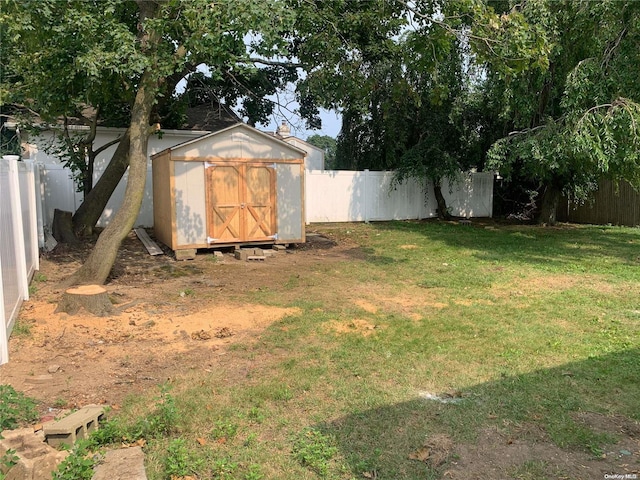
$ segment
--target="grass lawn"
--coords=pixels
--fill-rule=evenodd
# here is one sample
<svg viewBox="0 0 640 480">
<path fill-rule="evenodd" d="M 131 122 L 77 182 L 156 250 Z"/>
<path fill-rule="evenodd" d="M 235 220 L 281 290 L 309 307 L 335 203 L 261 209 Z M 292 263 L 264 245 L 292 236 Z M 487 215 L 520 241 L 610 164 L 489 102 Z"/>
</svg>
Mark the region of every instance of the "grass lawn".
<svg viewBox="0 0 640 480">
<path fill-rule="evenodd" d="M 257 341 L 234 345 L 219 369 L 178 372 L 168 385 L 169 392 L 150 391 L 147 398 L 130 398 L 118 412 L 121 422 L 130 424 L 149 413 L 149 405 L 157 405 L 156 417 L 165 415 L 167 424 L 155 438 L 146 438 L 147 466 L 149 478 L 308 479 L 324 478 L 439 479 L 457 458 L 453 454 L 439 462 L 408 459 L 433 438 L 449 438 L 453 444 L 473 443 L 487 429 L 497 429 L 505 437 L 548 442 L 567 451 L 581 451 L 597 459 L 616 438 L 610 431 L 602 433 L 577 420 L 585 412 L 640 421 L 640 229 L 580 226 L 555 228 L 426 222 L 381 223 L 313 226 L 314 230 L 338 241 L 353 242 L 350 261 L 322 262 L 282 281 L 281 287 L 237 294 L 239 300 L 281 307 L 297 307 L 300 313 L 273 324 Z M 568 478 L 545 471 L 545 459 L 521 465 L 511 473 L 512 478 Z"/>
</svg>

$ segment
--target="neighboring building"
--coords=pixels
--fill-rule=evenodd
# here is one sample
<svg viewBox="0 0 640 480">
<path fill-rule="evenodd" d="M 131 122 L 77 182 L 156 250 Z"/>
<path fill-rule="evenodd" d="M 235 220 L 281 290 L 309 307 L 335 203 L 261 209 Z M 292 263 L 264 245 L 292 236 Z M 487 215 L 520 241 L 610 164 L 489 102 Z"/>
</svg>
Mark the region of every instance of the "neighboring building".
<svg viewBox="0 0 640 480">
<path fill-rule="evenodd" d="M 275 134 L 270 134 L 292 145 L 305 151 L 307 155 L 305 158 L 305 170 L 325 170 L 325 154 L 324 150 L 309 143 L 290 134 L 290 127 L 284 119 L 281 124 L 276 130 Z"/>
</svg>

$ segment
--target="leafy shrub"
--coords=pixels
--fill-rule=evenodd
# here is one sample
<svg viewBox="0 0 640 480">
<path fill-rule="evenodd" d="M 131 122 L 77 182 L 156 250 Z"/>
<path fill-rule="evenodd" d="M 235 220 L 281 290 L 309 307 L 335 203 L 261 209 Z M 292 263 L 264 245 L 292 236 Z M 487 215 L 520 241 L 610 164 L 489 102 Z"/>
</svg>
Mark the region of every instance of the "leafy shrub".
<svg viewBox="0 0 640 480">
<path fill-rule="evenodd" d="M 74 445 L 69 455 L 58 467 L 53 473 L 53 480 L 91 480 L 94 473 L 93 469 L 96 461 L 87 448 L 88 442 L 80 440 Z"/>
<path fill-rule="evenodd" d="M 18 426 L 30 423 L 37 420 L 39 416 L 36 406 L 35 400 L 31 399 L 20 392 L 16 392 L 12 386 L 8 385 L 0 385 L 0 431 L 4 430 L 17 428 Z"/>
</svg>

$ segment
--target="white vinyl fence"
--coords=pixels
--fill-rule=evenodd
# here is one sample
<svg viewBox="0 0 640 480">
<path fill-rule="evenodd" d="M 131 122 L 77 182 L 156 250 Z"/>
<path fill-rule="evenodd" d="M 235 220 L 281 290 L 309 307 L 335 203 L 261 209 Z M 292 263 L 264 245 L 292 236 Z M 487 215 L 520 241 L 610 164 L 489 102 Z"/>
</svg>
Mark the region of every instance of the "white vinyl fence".
<svg viewBox="0 0 640 480">
<path fill-rule="evenodd" d="M 35 271 L 39 269 L 38 198 L 36 194 L 37 176 L 37 168 L 33 162 L 22 162 L 4 157 L 0 161 L 0 277 L 0 298 L 3 307 L 0 311 L 0 364 L 8 362 L 8 339 L 23 301 L 29 299 L 29 282 Z"/>
<path fill-rule="evenodd" d="M 306 223 L 329 222 L 365 221 L 429 218 L 436 215 L 436 204 L 432 185 L 424 185 L 417 181 L 411 180 L 391 188 L 393 172 L 305 170 Z M 69 169 L 64 168 L 56 158 L 46 154 L 40 140 L 30 146 L 31 158 L 40 165 L 43 190 L 43 214 L 45 226 L 50 227 L 55 208 L 75 212 L 82 201 L 82 194 L 76 193 Z M 459 180 L 451 186 L 445 181 L 442 190 L 452 214 L 463 217 L 492 217 L 494 175 L 490 172 L 461 174 Z M 167 148 L 207 133 L 202 132 L 170 130 L 161 138 L 152 136 L 149 141 L 149 156 Z M 151 177 L 151 162 L 149 161 L 146 189 L 141 210 L 136 221 L 136 226 L 153 227 L 153 205 Z M 105 226 L 121 203 L 126 184 L 124 178 L 112 196 L 97 225 Z M 95 165 L 94 182 L 98 179 L 116 148 L 112 146 L 100 155 Z M 122 134 L 123 129 L 98 129 L 96 146 L 102 145 Z"/>
<path fill-rule="evenodd" d="M 394 172 L 374 172 L 366 171 L 306 171 L 305 195 L 306 199 L 306 223 L 395 220 L 431 218 L 437 215 L 437 206 L 432 184 L 424 184 L 412 178 L 399 185 L 393 185 Z M 443 181 L 442 192 L 452 215 L 463 217 L 492 217 L 494 173 L 490 172 L 475 173 L 460 174 L 458 181 L 450 185 L 447 181 Z"/>
<path fill-rule="evenodd" d="M 305 211 L 306 223 L 396 220 L 429 218 L 437 216 L 437 206 L 432 184 L 425 184 L 413 179 L 398 185 L 392 185 L 393 173 L 365 171 L 305 171 Z M 459 180 L 451 185 L 445 180 L 442 187 L 442 192 L 452 215 L 468 218 L 477 217 L 492 217 L 494 174 L 490 172 L 460 174 Z M 60 165 L 48 163 L 40 166 L 44 195 L 45 224 L 50 226 L 55 208 L 75 212 L 82 200 L 81 194 L 77 194 L 69 171 Z M 141 210 L 136 221 L 136 226 L 153 228 L 153 212 L 151 168 L 147 174 L 146 192 Z M 105 226 L 122 201 L 125 185 L 124 179 L 114 193 L 99 222 L 100 226 Z"/>
</svg>

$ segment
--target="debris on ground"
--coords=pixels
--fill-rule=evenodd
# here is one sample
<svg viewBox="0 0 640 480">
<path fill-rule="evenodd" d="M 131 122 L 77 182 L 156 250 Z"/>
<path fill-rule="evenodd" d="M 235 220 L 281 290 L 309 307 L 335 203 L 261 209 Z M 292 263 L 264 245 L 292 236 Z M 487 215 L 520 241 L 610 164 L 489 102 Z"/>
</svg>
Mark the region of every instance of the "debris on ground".
<svg viewBox="0 0 640 480">
<path fill-rule="evenodd" d="M 408 458 L 411 460 L 415 460 L 426 463 L 432 467 L 436 468 L 444 464 L 447 460 L 453 448 L 453 440 L 447 435 L 443 434 L 439 434 L 431 437 L 426 440 L 422 447 L 410 454 Z"/>
</svg>

